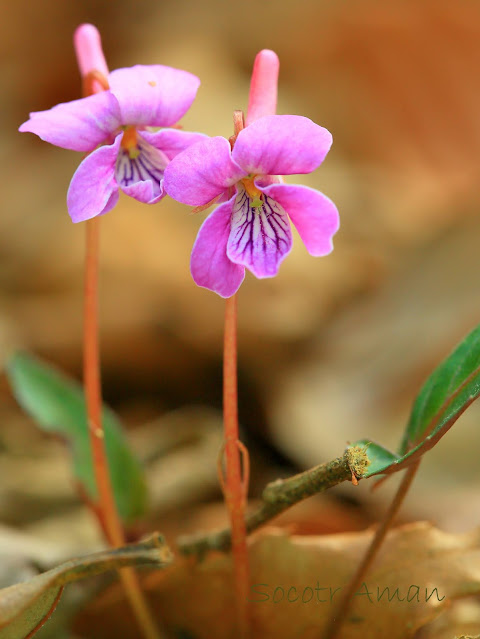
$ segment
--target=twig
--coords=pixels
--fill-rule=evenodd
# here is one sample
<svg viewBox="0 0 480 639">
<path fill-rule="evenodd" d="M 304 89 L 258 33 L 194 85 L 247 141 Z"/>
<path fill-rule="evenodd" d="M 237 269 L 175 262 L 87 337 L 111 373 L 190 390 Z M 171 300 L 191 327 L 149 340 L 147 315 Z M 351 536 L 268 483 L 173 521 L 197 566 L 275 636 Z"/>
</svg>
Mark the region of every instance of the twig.
<svg viewBox="0 0 480 639">
<path fill-rule="evenodd" d="M 272 482 L 267 485 L 262 494 L 262 504 L 246 517 L 246 529 L 249 534 L 300 501 L 330 488 L 347 480 L 358 481 L 365 472 L 369 461 L 364 447 L 350 447 L 342 456 L 289 478 Z M 228 551 L 231 547 L 231 532 L 229 527 L 212 533 L 197 534 L 181 537 L 177 540 L 177 548 L 183 555 L 196 555 L 201 558 L 210 551 Z"/>
</svg>

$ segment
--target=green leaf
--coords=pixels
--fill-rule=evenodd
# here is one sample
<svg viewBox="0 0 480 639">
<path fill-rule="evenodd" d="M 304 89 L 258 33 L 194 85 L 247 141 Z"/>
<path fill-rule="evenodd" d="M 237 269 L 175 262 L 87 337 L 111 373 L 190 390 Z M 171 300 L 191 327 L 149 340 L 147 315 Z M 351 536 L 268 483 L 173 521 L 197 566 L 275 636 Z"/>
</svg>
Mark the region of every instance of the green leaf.
<svg viewBox="0 0 480 639">
<path fill-rule="evenodd" d="M 100 552 L 78 559 L 71 560 L 54 569 L 36 576 L 29 580 L 0 590 L 0 639 L 20 639 L 33 636 L 53 612 L 63 589 L 67 583 L 126 566 L 150 564 L 162 568 L 172 562 L 171 552 L 160 535 L 154 535 L 148 540 L 113 550 Z"/>
<path fill-rule="evenodd" d="M 462 413 L 480 394 L 480 325 L 475 328 L 435 370 L 425 383 L 415 401 L 410 418 L 399 452 L 403 454 L 423 440 L 426 434 L 434 433 L 451 426 Z"/>
<path fill-rule="evenodd" d="M 435 370 L 425 383 L 414 403 L 409 421 L 397 456 L 376 444 L 370 443 L 367 453 L 372 463 L 364 477 L 395 472 L 402 469 L 417 460 L 437 443 L 467 408 L 480 394 L 480 324 L 455 349 Z M 362 440 L 351 445 L 358 447 L 369 440 Z"/>
<path fill-rule="evenodd" d="M 59 434 L 70 443 L 73 460 L 73 472 L 90 500 L 95 501 L 97 495 L 86 416 L 85 400 L 82 388 L 75 382 L 40 360 L 24 353 L 16 353 L 7 364 L 7 375 L 16 399 L 43 430 Z M 118 418 L 109 408 L 104 406 L 102 416 L 106 449 L 116 503 L 121 519 L 126 523 L 130 523 L 144 514 L 147 506 L 147 493 L 146 484 L 142 468 L 138 460 L 132 454 Z"/>
<path fill-rule="evenodd" d="M 349 446 L 350 449 L 352 446 L 364 448 L 370 463 L 365 473 L 362 474 L 362 478 L 365 478 L 382 473 L 388 468 L 399 461 L 399 456 L 380 445 L 367 439 L 362 439 Z"/>
</svg>

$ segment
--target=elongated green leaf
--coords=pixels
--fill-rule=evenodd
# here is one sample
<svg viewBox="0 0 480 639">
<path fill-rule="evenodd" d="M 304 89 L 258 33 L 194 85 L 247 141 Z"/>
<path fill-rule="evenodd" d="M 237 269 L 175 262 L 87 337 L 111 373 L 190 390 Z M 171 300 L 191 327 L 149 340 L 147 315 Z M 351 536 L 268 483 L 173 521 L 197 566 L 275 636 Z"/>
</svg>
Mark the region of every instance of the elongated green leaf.
<svg viewBox="0 0 480 639">
<path fill-rule="evenodd" d="M 480 327 L 478 325 L 435 370 L 425 383 L 414 403 L 409 421 L 398 454 L 389 453 L 379 445 L 371 443 L 367 451 L 371 463 L 364 477 L 395 472 L 404 468 L 419 458 L 435 445 L 468 407 L 480 394 Z M 352 443 L 352 446 L 360 446 L 369 440 Z M 389 461 L 388 455 L 393 456 Z"/>
<path fill-rule="evenodd" d="M 459 416 L 463 411 L 480 393 L 480 326 L 477 326 L 435 370 L 425 383 L 415 401 L 410 418 L 399 452 L 403 454 L 421 442 L 426 434 L 436 432 L 448 424 L 452 425 L 451 420 Z"/>
<path fill-rule="evenodd" d="M 150 564 L 160 568 L 172 562 L 172 555 L 161 536 L 155 535 L 149 539 L 137 544 L 131 544 L 122 548 L 93 554 L 82 558 L 71 560 L 54 569 L 39 575 L 27 581 L 0 590 L 0 639 L 22 639 L 33 636 L 50 615 L 57 603 L 63 588 L 67 583 L 125 566 Z"/>
<path fill-rule="evenodd" d="M 15 396 L 20 404 L 33 418 L 42 429 L 59 434 L 69 442 L 72 451 L 74 474 L 90 499 L 96 500 L 96 489 L 89 436 L 87 426 L 84 393 L 79 385 L 45 363 L 25 353 L 18 353 L 10 360 L 7 367 L 7 374 Z M 131 452 L 119 421 L 115 414 L 108 408 L 104 406 L 102 416 L 105 435 L 105 442 L 114 493 L 119 513 L 123 521 L 129 523 L 146 513 L 147 497 L 146 485 L 141 465 Z"/>
</svg>

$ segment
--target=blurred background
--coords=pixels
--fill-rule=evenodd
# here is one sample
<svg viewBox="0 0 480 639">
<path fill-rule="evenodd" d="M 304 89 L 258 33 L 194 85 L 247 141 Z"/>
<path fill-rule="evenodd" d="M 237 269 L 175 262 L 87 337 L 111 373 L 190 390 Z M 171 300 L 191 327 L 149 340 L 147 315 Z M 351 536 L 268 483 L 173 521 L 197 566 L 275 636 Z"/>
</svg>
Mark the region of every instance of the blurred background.
<svg viewBox="0 0 480 639">
<path fill-rule="evenodd" d="M 243 437 L 252 452 L 252 498 L 258 497 L 265 482 L 341 455 L 347 442 L 367 436 L 395 450 L 400 441 L 414 396 L 431 370 L 480 319 L 480 73 L 480 4 L 469 0 L 378 1 L 268 0 L 177 2 L 81 2 L 3 0 L 0 36 L 2 92 L 2 212 L 0 216 L 0 363 L 3 367 L 14 348 L 28 349 L 80 379 L 82 356 L 82 272 L 85 228 L 71 223 L 65 204 L 68 183 L 81 157 L 16 132 L 31 112 L 80 96 L 80 84 L 71 39 L 77 24 L 90 21 L 100 29 L 109 68 L 160 63 L 190 70 L 203 80 L 196 102 L 182 122 L 185 129 L 230 137 L 233 109 L 246 108 L 250 75 L 256 53 L 263 48 L 274 48 L 281 62 L 278 112 L 304 115 L 331 130 L 335 142 L 323 166 L 312 175 L 289 179 L 321 190 L 336 202 L 342 219 L 333 254 L 321 259 L 310 258 L 297 235 L 294 248 L 275 279 L 259 281 L 249 274 L 239 293 L 239 337 L 240 415 Z M 101 334 L 104 397 L 128 426 L 135 446 L 145 460 L 157 450 L 156 465 L 150 472 L 153 509 L 151 526 L 176 532 L 216 522 L 224 515 L 196 505 L 220 499 L 214 467 L 221 434 L 221 359 L 224 302 L 214 294 L 195 286 L 188 271 L 191 247 L 203 217 L 168 199 L 149 208 L 123 196 L 117 208 L 102 219 Z M 98 531 L 77 498 L 62 444 L 40 433 L 15 403 L 3 374 L 0 378 L 0 521 L 45 541 L 84 545 L 98 542 Z M 478 462 L 480 407 L 473 407 L 426 458 L 403 511 L 403 519 L 431 519 L 447 530 L 467 530 L 478 523 L 480 466 Z M 379 518 L 397 481 L 393 478 L 373 494 L 369 482 L 343 486 L 292 511 L 290 519 L 306 530 L 322 532 L 360 528 Z"/>
</svg>

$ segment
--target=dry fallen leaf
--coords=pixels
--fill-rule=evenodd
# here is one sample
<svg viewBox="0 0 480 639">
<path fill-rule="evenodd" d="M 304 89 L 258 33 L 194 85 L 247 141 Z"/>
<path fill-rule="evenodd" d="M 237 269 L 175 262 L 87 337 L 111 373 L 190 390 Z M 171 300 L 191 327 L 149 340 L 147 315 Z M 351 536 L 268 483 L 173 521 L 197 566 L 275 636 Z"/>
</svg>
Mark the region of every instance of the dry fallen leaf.
<svg viewBox="0 0 480 639">
<path fill-rule="evenodd" d="M 409 639 L 421 627 L 435 619 L 455 599 L 480 592 L 480 531 L 459 535 L 445 533 L 426 523 L 414 523 L 391 531 L 373 568 L 355 599 L 349 617 L 338 639 Z M 289 536 L 277 529 L 269 529 L 255 536 L 250 546 L 251 568 L 251 607 L 253 623 L 252 639 L 317 639 L 372 536 L 372 531 L 322 536 Z M 165 572 L 152 574 L 145 582 L 154 609 L 165 626 L 179 636 L 188 636 L 197 639 L 233 639 L 235 635 L 231 581 L 231 565 L 229 556 L 211 554 L 204 562 L 179 561 Z M 102 638 L 107 639 L 120 636 L 124 639 L 135 638 L 135 630 L 117 609 L 121 596 L 119 591 L 110 591 L 79 620 L 78 629 L 83 632 L 101 622 L 101 618 L 108 619 L 108 627 L 102 627 Z"/>
<path fill-rule="evenodd" d="M 480 635 L 476 634 L 480 631 L 480 603 L 477 598 L 469 598 L 462 600 L 456 601 L 438 618 L 423 628 L 415 635 L 415 639 L 460 639 L 463 637 L 466 639 L 480 639 Z"/>
</svg>

